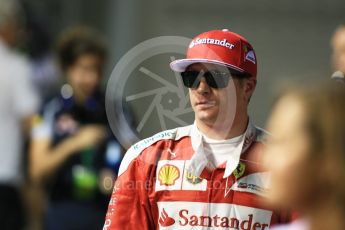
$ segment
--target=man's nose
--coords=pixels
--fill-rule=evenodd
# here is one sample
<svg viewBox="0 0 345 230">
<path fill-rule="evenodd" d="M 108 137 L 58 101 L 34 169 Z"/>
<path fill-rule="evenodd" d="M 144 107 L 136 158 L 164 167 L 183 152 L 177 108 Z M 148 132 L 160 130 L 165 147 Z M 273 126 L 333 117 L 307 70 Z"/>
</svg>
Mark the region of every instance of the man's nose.
<svg viewBox="0 0 345 230">
<path fill-rule="evenodd" d="M 209 93 L 210 91 L 210 87 L 207 83 L 205 79 L 205 77 L 202 77 L 200 80 L 200 82 L 197 88 L 197 92 L 201 94 Z"/>
</svg>

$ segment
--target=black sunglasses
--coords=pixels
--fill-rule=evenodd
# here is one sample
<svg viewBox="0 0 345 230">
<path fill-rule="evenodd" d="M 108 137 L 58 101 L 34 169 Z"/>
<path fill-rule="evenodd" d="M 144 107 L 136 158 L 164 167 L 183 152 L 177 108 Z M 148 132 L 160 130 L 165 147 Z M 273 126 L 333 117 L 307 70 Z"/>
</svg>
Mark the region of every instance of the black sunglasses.
<svg viewBox="0 0 345 230">
<path fill-rule="evenodd" d="M 230 72 L 222 72 L 215 70 L 205 71 L 189 71 L 181 72 L 182 79 L 185 86 L 189 88 L 198 88 L 199 85 L 202 77 L 204 77 L 206 82 L 210 87 L 218 89 L 219 88 L 226 88 L 232 75 Z"/>
</svg>

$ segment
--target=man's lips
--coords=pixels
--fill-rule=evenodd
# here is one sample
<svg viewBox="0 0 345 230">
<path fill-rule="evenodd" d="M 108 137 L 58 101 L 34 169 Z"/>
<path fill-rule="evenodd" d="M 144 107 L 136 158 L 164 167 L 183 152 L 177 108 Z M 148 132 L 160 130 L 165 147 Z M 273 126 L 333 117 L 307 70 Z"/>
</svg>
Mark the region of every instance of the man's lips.
<svg viewBox="0 0 345 230">
<path fill-rule="evenodd" d="M 202 108 L 204 109 L 212 107 L 216 105 L 216 102 L 214 101 L 199 101 L 196 103 L 196 107 Z"/>
</svg>

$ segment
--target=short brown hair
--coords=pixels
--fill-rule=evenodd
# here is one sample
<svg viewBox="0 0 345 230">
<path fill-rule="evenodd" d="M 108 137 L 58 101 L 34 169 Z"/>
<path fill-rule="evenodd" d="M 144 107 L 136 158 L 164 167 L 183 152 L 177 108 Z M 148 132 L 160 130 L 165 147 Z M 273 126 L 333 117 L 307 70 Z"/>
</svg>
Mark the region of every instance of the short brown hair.
<svg viewBox="0 0 345 230">
<path fill-rule="evenodd" d="M 88 54 L 94 55 L 100 58 L 103 63 L 106 57 L 106 46 L 104 41 L 102 37 L 90 28 L 84 27 L 74 27 L 64 32 L 58 42 L 57 46 L 57 50 L 58 60 L 60 64 L 63 71 L 66 71 L 69 67 L 73 65 L 78 58 L 83 55 Z"/>
</svg>

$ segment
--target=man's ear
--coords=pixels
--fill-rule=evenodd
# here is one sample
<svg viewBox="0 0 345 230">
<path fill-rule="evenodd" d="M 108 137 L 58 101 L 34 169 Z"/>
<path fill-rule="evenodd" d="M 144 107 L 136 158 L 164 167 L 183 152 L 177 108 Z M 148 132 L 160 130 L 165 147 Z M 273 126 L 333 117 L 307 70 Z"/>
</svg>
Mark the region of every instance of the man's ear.
<svg viewBox="0 0 345 230">
<path fill-rule="evenodd" d="M 253 93 L 256 87 L 257 82 L 256 79 L 252 78 L 250 78 L 246 80 L 245 83 L 244 87 L 245 87 L 244 91 L 247 99 L 249 102 L 249 100 Z"/>
</svg>

